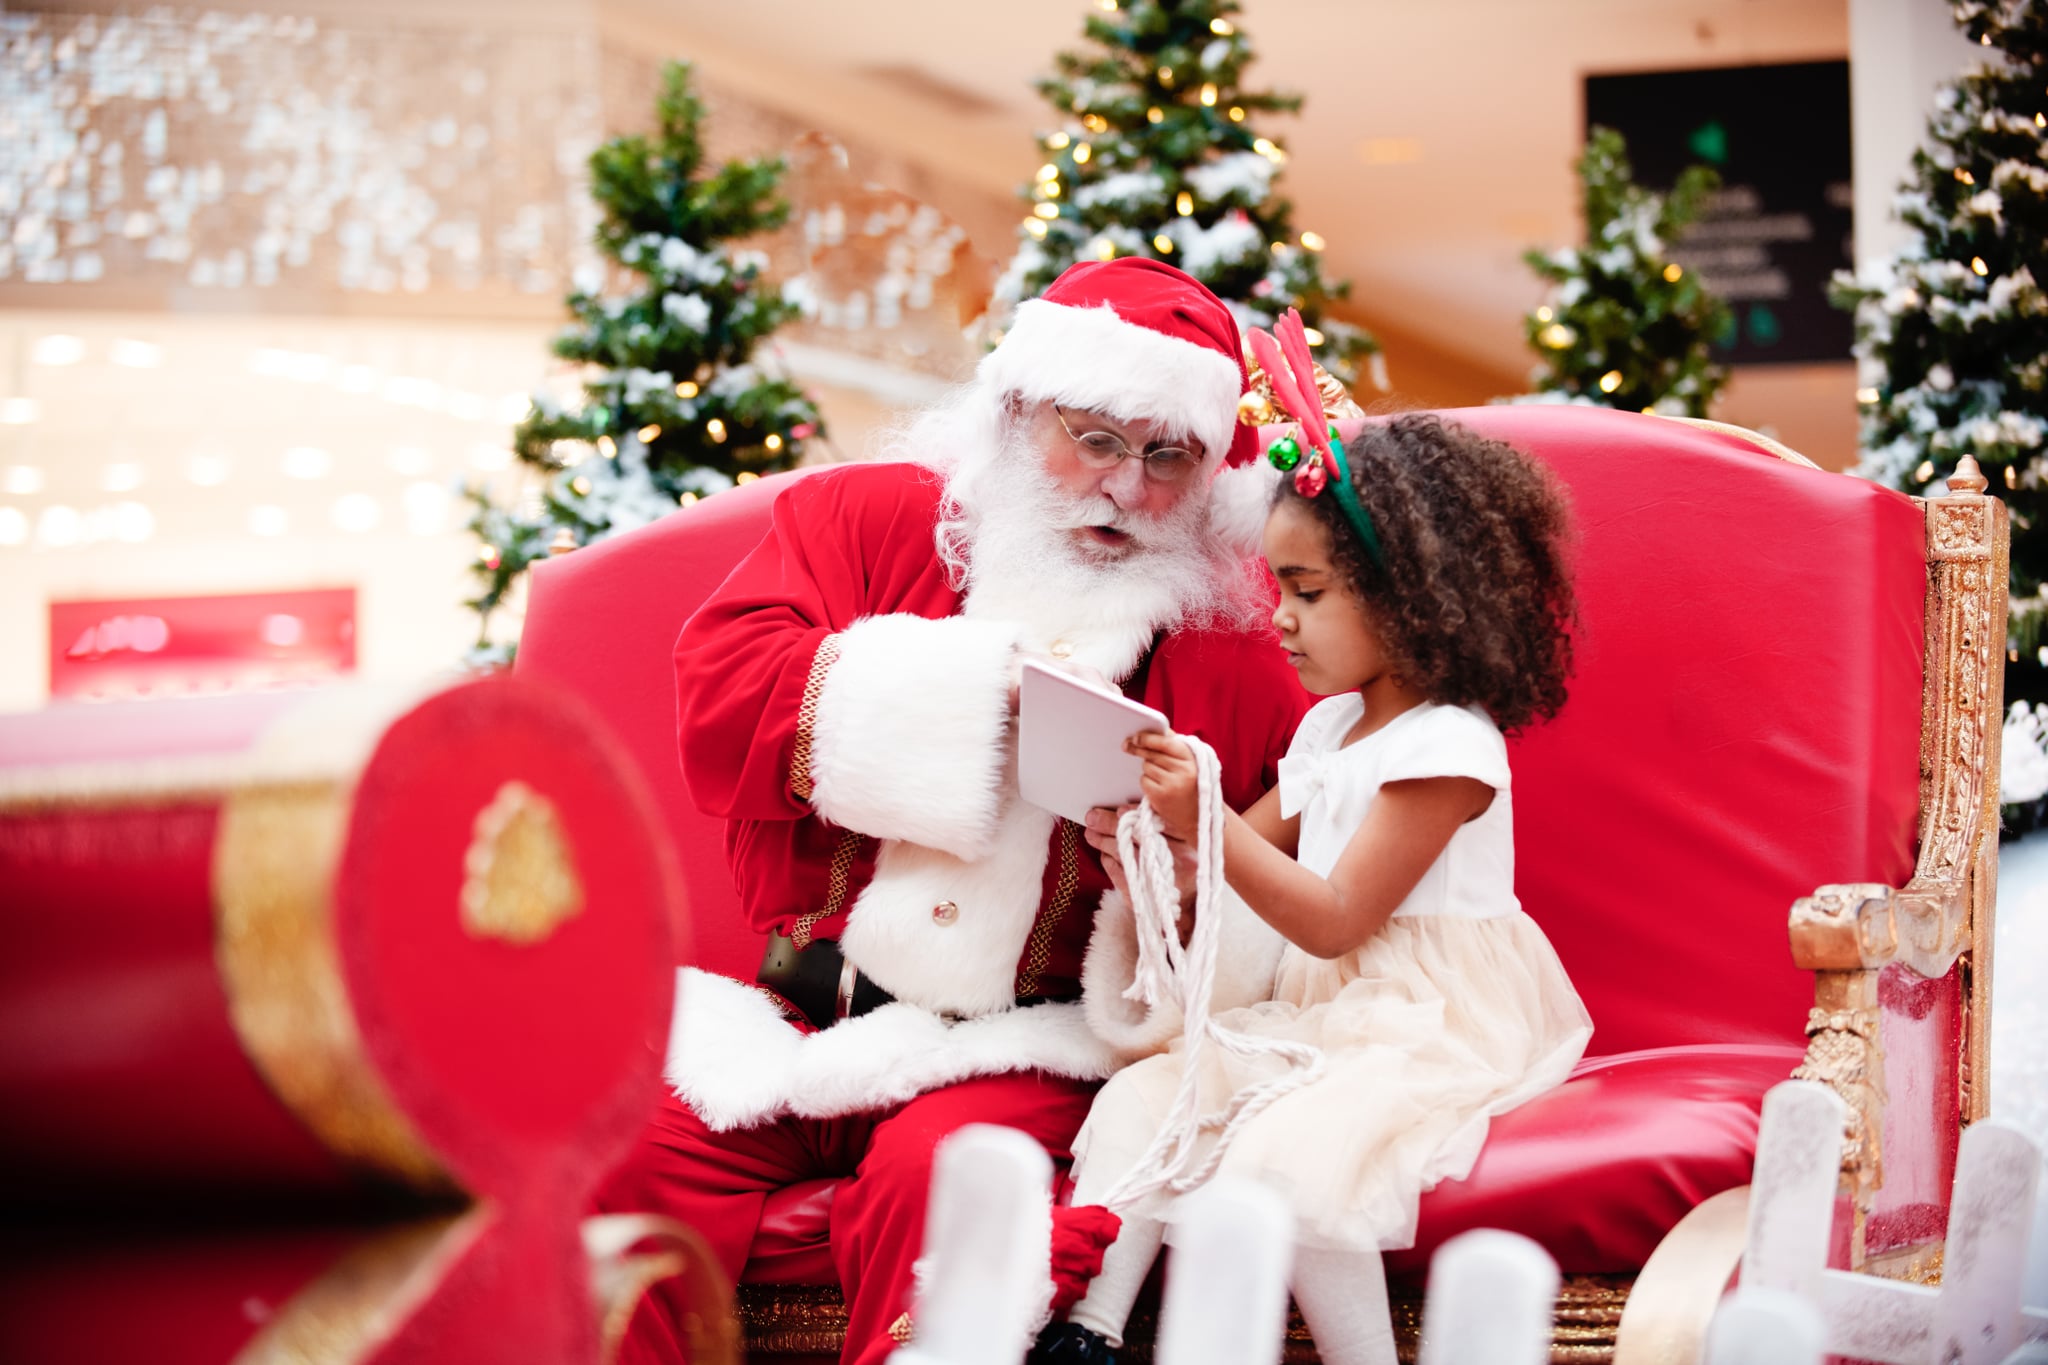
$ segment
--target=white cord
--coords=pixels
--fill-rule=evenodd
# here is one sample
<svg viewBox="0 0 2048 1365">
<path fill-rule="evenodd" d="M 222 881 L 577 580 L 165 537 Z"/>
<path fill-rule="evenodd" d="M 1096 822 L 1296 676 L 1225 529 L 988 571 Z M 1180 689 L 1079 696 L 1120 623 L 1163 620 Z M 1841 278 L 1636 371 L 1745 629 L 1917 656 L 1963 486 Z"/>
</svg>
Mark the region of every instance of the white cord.
<svg viewBox="0 0 2048 1365">
<path fill-rule="evenodd" d="M 1118 853 L 1126 872 L 1138 946 L 1133 981 L 1123 995 L 1152 1009 L 1175 1000 L 1183 1012 L 1181 1081 L 1165 1122 L 1139 1162 L 1105 1196 L 1102 1203 L 1113 1209 L 1127 1208 L 1159 1190 L 1183 1193 L 1207 1181 L 1242 1127 L 1280 1097 L 1315 1080 L 1325 1068 L 1322 1050 L 1311 1045 L 1238 1033 L 1219 1026 L 1210 1016 L 1222 912 L 1225 805 L 1221 790 L 1220 763 L 1213 749 L 1198 738 L 1181 736 L 1193 753 L 1197 769 L 1196 922 L 1185 949 L 1179 937 L 1180 902 L 1171 849 L 1158 816 L 1144 803 L 1121 818 L 1117 833 Z M 1200 1062 L 1205 1045 L 1211 1040 L 1240 1057 L 1280 1056 L 1292 1064 L 1284 1074 L 1236 1092 L 1222 1113 L 1204 1116 L 1199 1113 Z M 1205 1161 L 1192 1171 L 1198 1134 L 1220 1127 L 1222 1131 Z"/>
</svg>

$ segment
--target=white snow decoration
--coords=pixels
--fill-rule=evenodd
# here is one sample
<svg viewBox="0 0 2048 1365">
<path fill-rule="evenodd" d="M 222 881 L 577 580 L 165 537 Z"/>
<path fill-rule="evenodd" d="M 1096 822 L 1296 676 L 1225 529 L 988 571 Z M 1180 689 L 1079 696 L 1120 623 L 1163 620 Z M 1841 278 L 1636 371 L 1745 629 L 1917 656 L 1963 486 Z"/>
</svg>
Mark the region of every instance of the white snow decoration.
<svg viewBox="0 0 2048 1365">
<path fill-rule="evenodd" d="M 701 333 L 709 323 L 711 312 L 710 303 L 700 295 L 668 293 L 661 298 L 664 313 L 684 328 L 692 332 Z"/>
<path fill-rule="evenodd" d="M 1102 204 L 1109 204 L 1125 209 L 1135 209 L 1149 204 L 1163 203 L 1167 197 L 1165 179 L 1155 171 L 1125 171 L 1110 175 L 1095 183 L 1076 188 L 1071 201 L 1077 209 L 1087 209 Z"/>
<path fill-rule="evenodd" d="M 2005 713 L 2005 738 L 1999 756 L 1999 799 L 2006 804 L 2048 797 L 2048 706 L 2013 701 L 2013 708 Z"/>
<path fill-rule="evenodd" d="M 1953 389 L 1955 382 L 1953 371 L 1944 363 L 1938 363 L 1929 367 L 1926 378 L 1928 386 L 1939 392 L 1947 392 Z"/>
<path fill-rule="evenodd" d="M 1268 196 L 1277 167 L 1269 159 L 1255 152 L 1235 152 L 1191 169 L 1185 176 L 1188 185 L 1204 199 L 1213 202 L 1236 196 L 1248 204 L 1258 204 Z"/>
<path fill-rule="evenodd" d="M 1569 393 L 1561 390 L 1547 390 L 1517 394 L 1500 401 L 1514 405 L 1570 405 L 1594 407 L 1606 406 L 1585 395 Z M 1548 376 L 1549 371 L 1541 366 L 1531 371 L 1532 383 Z"/>
<path fill-rule="evenodd" d="M 700 466 L 687 469 L 676 480 L 684 490 L 707 496 L 732 489 L 735 481 L 723 472 L 709 467 Z"/>
<path fill-rule="evenodd" d="M 770 258 L 766 253 L 756 249 L 747 249 L 735 253 L 732 258 L 732 263 L 735 268 L 758 273 L 765 271 L 770 266 Z"/>
<path fill-rule="evenodd" d="M 1027 240 L 1022 242 L 994 286 L 992 291 L 995 299 L 1008 305 L 1020 301 L 1025 279 L 1044 266 L 1048 258 L 1043 248 L 1036 242 Z"/>
<path fill-rule="evenodd" d="M 725 266 L 717 251 L 701 251 L 680 238 L 669 237 L 660 240 L 658 257 L 661 269 L 677 279 L 702 284 L 715 284 L 724 279 L 727 273 Z"/>
<path fill-rule="evenodd" d="M 675 382 L 671 374 L 666 371 L 653 372 L 635 366 L 624 372 L 624 401 L 629 405 L 638 405 L 651 393 L 672 390 Z"/>
<path fill-rule="evenodd" d="M 1179 267 L 1200 279 L 1221 264 L 1242 260 L 1246 255 L 1264 249 L 1264 235 L 1248 217 L 1231 213 L 1206 230 L 1191 218 L 1176 219 L 1162 231 L 1176 243 Z"/>
<path fill-rule="evenodd" d="M 572 274 L 572 285 L 576 291 L 586 295 L 595 295 L 602 290 L 604 283 L 604 273 L 601 267 L 594 263 L 586 262 L 576 267 Z"/>
<path fill-rule="evenodd" d="M 2048 171 L 2039 166 L 2015 160 L 2003 160 L 1992 172 L 1992 182 L 1995 189 L 2008 194 L 2017 186 L 2023 186 L 2037 195 L 2048 194 Z"/>
<path fill-rule="evenodd" d="M 2004 227 L 2003 206 L 2002 198 L 1995 189 L 1986 189 L 1969 198 L 1964 207 L 1971 213 L 1981 217 L 1989 218 L 2002 231 Z"/>
<path fill-rule="evenodd" d="M 709 393 L 717 397 L 729 398 L 745 392 L 763 381 L 763 377 L 755 366 L 750 362 L 732 366 L 715 375 L 707 386 Z"/>
<path fill-rule="evenodd" d="M 805 319 L 816 319 L 819 309 L 819 300 L 815 290 L 805 277 L 798 276 L 784 283 L 781 290 L 781 297 L 784 302 L 798 309 Z"/>
<path fill-rule="evenodd" d="M 1206 70 L 1213 70 L 1225 64 L 1232 50 L 1232 44 L 1228 39 L 1219 37 L 1206 45 L 1199 57 L 1199 65 Z"/>
</svg>

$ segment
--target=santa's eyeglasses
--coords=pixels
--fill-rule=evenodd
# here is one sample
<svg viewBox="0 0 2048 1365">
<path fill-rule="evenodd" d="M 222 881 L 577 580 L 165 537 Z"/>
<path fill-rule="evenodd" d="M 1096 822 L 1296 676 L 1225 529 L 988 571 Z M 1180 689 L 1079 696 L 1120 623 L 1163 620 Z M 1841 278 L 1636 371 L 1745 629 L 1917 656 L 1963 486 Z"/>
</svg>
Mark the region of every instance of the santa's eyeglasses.
<svg viewBox="0 0 2048 1365">
<path fill-rule="evenodd" d="M 1074 441 L 1081 463 L 1090 469 L 1105 470 L 1115 467 L 1126 457 L 1139 458 L 1145 477 L 1156 483 L 1176 483 L 1188 477 L 1201 463 L 1200 457 L 1187 449 L 1176 447 L 1162 447 L 1145 452 L 1135 451 L 1118 435 L 1102 430 L 1076 432 L 1063 409 L 1055 403 L 1052 408 L 1064 431 Z"/>
</svg>

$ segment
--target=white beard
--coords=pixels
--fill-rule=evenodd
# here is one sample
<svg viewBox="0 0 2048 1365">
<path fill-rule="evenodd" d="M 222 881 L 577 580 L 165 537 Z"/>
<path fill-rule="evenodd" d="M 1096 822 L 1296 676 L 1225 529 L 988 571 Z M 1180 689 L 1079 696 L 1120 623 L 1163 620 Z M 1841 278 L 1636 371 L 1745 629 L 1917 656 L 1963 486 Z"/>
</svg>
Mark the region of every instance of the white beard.
<svg viewBox="0 0 2048 1365">
<path fill-rule="evenodd" d="M 1012 432 L 989 457 L 953 471 L 947 495 L 956 504 L 969 541 L 965 615 L 1021 622 L 1027 630 L 1027 648 L 1048 652 L 1058 640 L 1074 648 L 1071 656 L 1119 682 L 1128 677 L 1157 633 L 1180 624 L 1238 621 L 1246 599 L 1244 566 L 1211 531 L 1206 498 L 1193 493 L 1159 518 L 1125 512 L 1107 497 L 1070 495 L 1039 467 L 1036 450 Z M 1074 533 L 1087 526 L 1112 526 L 1130 537 L 1120 554 L 1092 555 Z"/>
</svg>

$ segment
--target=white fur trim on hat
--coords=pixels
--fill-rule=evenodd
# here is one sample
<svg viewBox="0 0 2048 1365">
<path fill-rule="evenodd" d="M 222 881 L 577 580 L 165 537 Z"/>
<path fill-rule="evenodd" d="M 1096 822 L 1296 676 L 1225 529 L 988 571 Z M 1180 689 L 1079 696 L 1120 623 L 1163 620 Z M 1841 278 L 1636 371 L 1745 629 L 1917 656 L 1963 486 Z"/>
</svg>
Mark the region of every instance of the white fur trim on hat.
<svg viewBox="0 0 2048 1365">
<path fill-rule="evenodd" d="M 1219 461 L 1228 453 L 1235 427 L 1242 376 L 1237 361 L 1217 350 L 1124 320 L 1108 303 L 1088 310 L 1035 298 L 1018 306 L 1015 319 L 1000 345 L 980 362 L 978 376 L 1005 392 L 1015 392 L 1028 399 L 1059 402 L 1126 422 L 1156 422 L 1202 441 L 1209 462 Z"/>
<path fill-rule="evenodd" d="M 1245 558 L 1257 557 L 1262 551 L 1263 530 L 1271 507 L 1273 494 L 1281 474 L 1267 460 L 1260 458 L 1249 464 L 1220 469 L 1211 484 L 1209 510 L 1211 525 L 1223 541 Z"/>
</svg>

